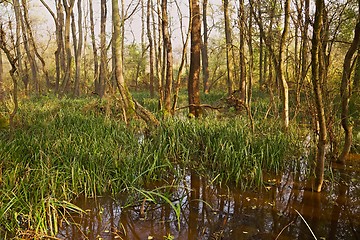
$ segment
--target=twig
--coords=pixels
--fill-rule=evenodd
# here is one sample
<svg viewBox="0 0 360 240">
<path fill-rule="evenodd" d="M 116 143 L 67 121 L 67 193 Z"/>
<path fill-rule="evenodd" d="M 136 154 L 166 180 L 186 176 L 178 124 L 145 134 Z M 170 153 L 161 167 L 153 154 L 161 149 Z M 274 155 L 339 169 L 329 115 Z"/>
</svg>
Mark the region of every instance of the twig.
<svg viewBox="0 0 360 240">
<path fill-rule="evenodd" d="M 306 225 L 312 234 L 315 240 L 317 240 L 317 239 L 314 233 L 304 218 L 300 213 L 300 212 L 295 209 L 294 209 L 298 215 L 299 215 Z"/>
<path fill-rule="evenodd" d="M 282 229 L 279 233 L 275 239 L 276 240 L 279 238 L 283 231 L 291 225 L 294 221 L 292 221 L 289 223 L 284 227 Z"/>
</svg>

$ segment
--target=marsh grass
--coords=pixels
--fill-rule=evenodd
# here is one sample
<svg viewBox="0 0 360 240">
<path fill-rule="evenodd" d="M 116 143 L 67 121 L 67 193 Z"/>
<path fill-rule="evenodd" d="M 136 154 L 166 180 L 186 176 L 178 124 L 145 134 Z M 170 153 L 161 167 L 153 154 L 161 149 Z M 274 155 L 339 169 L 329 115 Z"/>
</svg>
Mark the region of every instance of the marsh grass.
<svg viewBox="0 0 360 240">
<path fill-rule="evenodd" d="M 135 191 L 152 200 L 159 199 L 170 205 L 177 215 L 180 211 L 177 205 L 173 204 L 168 193 L 143 189 L 147 182 L 161 180 L 181 181 L 185 173 L 178 168 L 191 169 L 217 182 L 226 183 L 234 183 L 242 189 L 260 187 L 263 183 L 263 174 L 267 172 L 278 173 L 294 159 L 290 156 L 298 149 L 298 139 L 295 131 L 281 132 L 279 122 L 268 120 L 255 120 L 256 130 L 252 133 L 249 121 L 246 116 L 219 119 L 210 117 L 199 120 L 189 119 L 179 117 L 162 121 L 161 126 L 149 133 L 144 130 L 144 123 L 135 120 L 126 126 L 118 115 L 112 99 L 99 100 L 94 98 L 72 99 L 65 98 L 60 100 L 54 97 L 44 97 L 36 99 L 23 100 L 16 119 L 16 129 L 12 132 L 7 129 L 0 131 L 0 159 L 2 159 L 2 184 L 0 188 L 0 234 L 32 231 L 41 234 L 55 235 L 59 224 L 67 212 L 85 213 L 70 202 L 79 196 L 90 197 L 110 193 L 114 196 L 125 191 Z M 155 106 L 155 102 L 144 97 L 143 102 Z"/>
</svg>

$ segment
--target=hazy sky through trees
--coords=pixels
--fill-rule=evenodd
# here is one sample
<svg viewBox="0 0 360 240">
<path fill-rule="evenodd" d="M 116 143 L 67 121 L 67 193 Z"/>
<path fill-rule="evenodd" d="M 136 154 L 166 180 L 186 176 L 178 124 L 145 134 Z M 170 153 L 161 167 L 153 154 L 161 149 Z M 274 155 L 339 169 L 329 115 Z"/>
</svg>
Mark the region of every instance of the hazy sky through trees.
<svg viewBox="0 0 360 240">
<path fill-rule="evenodd" d="M 185 0 L 177 0 L 177 5 L 174 1 L 167 3 L 169 4 L 168 8 L 170 15 L 171 36 L 174 46 L 174 51 L 180 51 L 182 44 L 180 24 L 180 18 L 182 21 L 184 35 L 185 34 L 188 26 L 189 12 L 189 3 Z M 34 29 L 38 38 L 46 42 L 52 34 L 52 39 L 54 39 L 55 29 L 54 21 L 49 13 L 39 0 L 29 0 L 30 5 L 29 9 Z M 126 20 L 125 31 L 125 43 L 141 43 L 141 30 L 142 26 L 141 15 L 141 3 L 137 2 L 141 0 L 125 0 L 125 9 L 127 10 L 127 14 L 134 12 L 132 16 Z M 97 37 L 100 32 L 100 0 L 93 0 L 95 23 Z M 218 19 L 221 14 L 219 8 L 222 4 L 215 0 L 210 0 L 208 13 L 216 19 Z M 89 15 L 88 0 L 83 0 L 84 27 L 86 26 L 88 31 L 90 24 L 88 18 Z M 108 1 L 108 8 L 107 27 L 109 33 L 111 30 L 111 1 Z M 9 13 L 11 13 L 11 7 L 9 5 L 7 9 L 3 7 L 0 8 L 2 18 L 8 18 Z M 56 11 L 53 1 L 46 1 L 55 13 Z M 211 27 L 213 23 L 210 16 L 209 26 Z M 74 10 L 75 14 L 77 13 L 77 9 L 75 5 Z M 179 8 L 181 12 L 179 16 L 178 8 Z M 146 8 L 146 1 L 144 5 Z"/>
</svg>

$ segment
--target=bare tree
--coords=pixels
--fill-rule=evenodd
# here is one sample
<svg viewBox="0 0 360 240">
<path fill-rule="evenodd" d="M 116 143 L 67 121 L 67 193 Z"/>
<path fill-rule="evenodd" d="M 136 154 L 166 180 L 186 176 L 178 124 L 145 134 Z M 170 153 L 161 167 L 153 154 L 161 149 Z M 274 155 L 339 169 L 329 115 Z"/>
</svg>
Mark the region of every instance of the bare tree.
<svg viewBox="0 0 360 240">
<path fill-rule="evenodd" d="M 154 92 L 154 54 L 154 47 L 152 35 L 151 22 L 152 2 L 151 0 L 147 0 L 147 19 L 146 17 L 147 25 L 147 34 L 149 45 L 149 72 L 150 96 L 153 97 L 154 97 L 155 93 Z"/>
<path fill-rule="evenodd" d="M 317 192 L 321 191 L 324 179 L 324 170 L 325 152 L 325 148 L 327 141 L 327 131 L 325 115 L 323 100 L 322 95 L 321 82 L 323 81 L 324 73 L 322 69 L 324 68 L 324 61 L 322 51 L 321 49 L 322 45 L 322 40 L 321 36 L 323 25 L 324 4 L 324 0 L 316 0 L 316 7 L 314 23 L 313 27 L 312 50 L 311 54 L 312 66 L 312 81 L 313 89 L 315 97 L 315 104 L 317 116 L 316 119 L 319 125 L 319 137 L 317 147 L 316 159 L 315 174 L 315 184 L 312 189 Z"/>
<path fill-rule="evenodd" d="M 350 122 L 349 109 L 349 104 L 352 93 L 350 80 L 351 74 L 351 66 L 353 65 L 352 60 L 353 56 L 360 45 L 360 13 L 359 15 L 357 24 L 355 30 L 355 35 L 351 44 L 345 56 L 343 67 L 342 81 L 341 83 L 340 92 L 342 100 L 341 101 L 341 124 L 343 128 L 345 135 L 345 139 L 343 149 L 339 157 L 338 161 L 341 163 L 345 163 L 346 158 L 350 151 L 352 143 L 352 126 Z M 358 10 L 360 10 L 360 1 Z"/>
<path fill-rule="evenodd" d="M 36 94 L 40 94 L 40 87 L 38 79 L 38 72 L 35 57 L 35 52 L 34 48 L 35 44 L 34 45 L 30 27 L 30 26 L 25 23 L 29 23 L 28 16 L 28 5 L 27 0 L 21 0 L 22 4 L 23 10 L 21 15 L 21 9 L 19 9 L 20 13 L 22 34 L 23 38 L 23 44 L 26 54 L 29 65 L 30 63 L 31 77 L 32 83 Z M 20 3 L 15 3 L 18 4 Z"/>
<path fill-rule="evenodd" d="M 230 96 L 233 92 L 234 71 L 233 56 L 232 51 L 233 53 L 232 34 L 231 28 L 230 26 L 229 5 L 229 0 L 223 0 L 224 15 L 225 25 L 225 29 L 226 49 L 226 53 L 227 73 L 227 85 L 228 93 Z"/>
<path fill-rule="evenodd" d="M 93 54 L 94 74 L 94 89 L 96 94 L 98 94 L 100 93 L 99 86 L 99 68 L 98 57 L 96 41 L 95 32 L 94 16 L 93 9 L 93 0 L 89 0 L 90 20 L 90 29 L 91 39 Z"/>
<path fill-rule="evenodd" d="M 119 90 L 121 97 L 122 109 L 124 121 L 127 122 L 129 117 L 132 113 L 134 108 L 134 102 L 133 102 L 129 91 L 126 85 L 123 74 L 122 46 L 121 31 L 121 26 L 122 22 L 120 16 L 119 9 L 119 5 L 117 0 L 112 0 L 112 11 L 113 33 L 112 40 L 114 45 L 115 55 L 112 57 L 115 58 L 115 63 L 114 70 L 117 86 Z"/>
<path fill-rule="evenodd" d="M 106 0 L 101 0 L 101 13 L 100 34 L 100 67 L 99 82 L 99 86 L 98 93 L 100 97 L 103 97 L 105 93 L 105 89 L 107 74 L 107 56 L 106 35 L 106 27 L 107 9 L 107 5 Z"/>
<path fill-rule="evenodd" d="M 78 26 L 78 40 L 76 45 L 76 41 L 73 42 L 74 46 L 75 64 L 75 71 L 74 90 L 74 95 L 79 97 L 80 93 L 80 83 L 81 75 L 80 77 L 81 70 L 81 66 L 80 59 L 82 54 L 83 42 L 83 35 L 82 16 L 82 0 L 77 0 L 78 18 L 77 24 Z M 75 19 L 72 20 L 75 22 Z M 75 31 L 75 26 L 74 29 Z M 74 36 L 74 31 L 73 34 Z"/>
<path fill-rule="evenodd" d="M 10 51 L 11 47 L 9 47 L 6 43 L 6 35 L 2 24 L 0 24 L 0 48 L 5 54 L 9 63 L 10 63 L 11 69 L 9 72 L 13 82 L 13 90 L 12 95 L 13 97 L 14 107 L 11 113 L 10 114 L 9 122 L 10 124 L 10 128 L 13 129 L 14 127 L 14 117 L 16 116 L 18 109 L 18 76 L 19 78 L 18 64 L 20 63 L 19 59 L 20 59 L 18 48 L 15 48 L 14 54 Z M 17 24 L 16 35 L 17 36 L 16 47 L 19 43 L 20 37 L 20 23 Z M 12 30 L 8 31 L 12 34 Z M 9 37 L 13 39 L 13 35 Z M 19 21 L 21 19 L 15 18 Z"/>
<path fill-rule="evenodd" d="M 208 37 L 209 39 L 208 32 L 207 13 L 208 4 L 208 0 L 203 0 L 202 16 L 203 24 L 203 39 L 201 51 L 202 62 L 203 82 L 203 90 L 205 94 L 208 94 L 210 85 L 209 80 L 209 71 L 208 42 Z"/>
<path fill-rule="evenodd" d="M 0 48 L 0 102 L 2 102 L 3 101 L 5 96 L 4 95 L 4 89 L 3 82 L 4 84 L 3 73 L 3 62 L 2 55 L 2 51 Z"/>
<path fill-rule="evenodd" d="M 178 72 L 175 83 L 174 96 L 172 108 L 172 114 L 174 114 L 175 113 L 178 101 L 178 97 L 181 83 L 182 74 L 186 61 L 187 57 L 187 53 L 188 43 L 190 38 L 191 32 L 192 18 L 190 18 L 187 32 L 186 36 L 184 36 L 183 29 L 183 23 L 181 20 L 180 23 L 181 35 L 183 43 L 181 59 L 179 69 L 178 67 Z M 175 2 L 177 6 L 179 17 L 180 19 L 184 19 L 183 18 L 180 7 L 176 1 Z"/>
<path fill-rule="evenodd" d="M 66 14 L 65 17 L 64 42 L 66 57 L 66 62 L 64 75 L 62 83 L 61 90 L 62 94 L 66 92 L 68 90 L 70 82 L 72 75 L 72 61 L 73 57 L 71 51 L 70 39 L 71 21 L 71 16 L 73 11 L 74 3 L 75 5 L 75 0 L 69 0 L 71 2 L 68 2 L 68 0 L 64 0 L 63 1 L 63 6 Z"/>
<path fill-rule="evenodd" d="M 239 20 L 238 18 L 239 24 L 240 42 L 239 51 L 240 59 L 239 63 L 240 69 L 240 80 L 239 84 L 240 98 L 245 104 L 246 100 L 246 72 L 245 51 L 245 34 L 246 36 L 245 29 L 245 15 L 244 4 L 244 0 L 240 0 L 239 3 Z"/>
<path fill-rule="evenodd" d="M 166 61 L 166 72 L 165 76 L 164 97 L 164 110 L 169 113 L 170 113 L 171 109 L 171 98 L 172 94 L 173 76 L 173 61 L 172 44 L 169 31 L 169 23 L 167 9 L 167 0 L 162 0 L 161 4 L 162 14 L 162 29 L 164 44 L 164 54 Z"/>
<path fill-rule="evenodd" d="M 200 66 L 201 46 L 201 28 L 200 9 L 198 0 L 190 0 L 190 15 L 192 24 L 191 25 L 191 42 L 190 65 L 190 70 L 188 84 L 189 111 L 189 115 L 197 117 L 201 117 L 200 96 L 199 86 L 200 78 L 200 70 L 201 64 Z"/>
</svg>

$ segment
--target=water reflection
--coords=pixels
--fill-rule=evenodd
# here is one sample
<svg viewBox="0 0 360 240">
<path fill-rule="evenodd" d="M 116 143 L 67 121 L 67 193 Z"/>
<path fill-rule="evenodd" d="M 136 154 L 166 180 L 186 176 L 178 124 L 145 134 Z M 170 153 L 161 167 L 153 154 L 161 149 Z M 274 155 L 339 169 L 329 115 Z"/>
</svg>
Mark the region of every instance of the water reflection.
<svg viewBox="0 0 360 240">
<path fill-rule="evenodd" d="M 127 200 L 130 196 L 123 196 L 114 200 L 108 197 L 100 197 L 96 199 L 78 199 L 77 204 L 89 213 L 85 216 L 74 216 L 69 220 L 77 223 L 69 225 L 64 223 L 57 237 L 65 239 L 164 239 L 171 236 L 175 239 L 313 239 L 312 234 L 295 209 L 302 215 L 318 239 L 360 239 L 360 222 L 359 161 L 354 160 L 348 162 L 345 167 L 333 167 L 333 178 L 339 183 L 334 186 L 327 183 L 322 194 L 310 192 L 311 182 L 304 178 L 300 171 L 289 171 L 278 177 L 274 177 L 265 175 L 267 184 L 261 190 L 241 192 L 235 187 L 220 186 L 211 185 L 208 180 L 190 172 L 177 189 L 171 188 L 173 204 L 180 206 L 181 211 L 179 223 L 174 210 L 168 204 L 155 204 L 144 200 L 132 206 L 125 207 Z"/>
</svg>

